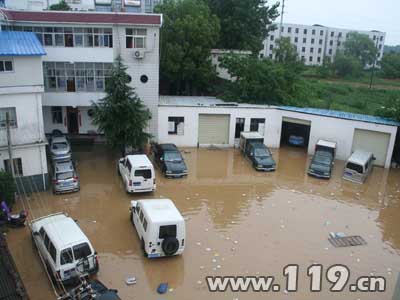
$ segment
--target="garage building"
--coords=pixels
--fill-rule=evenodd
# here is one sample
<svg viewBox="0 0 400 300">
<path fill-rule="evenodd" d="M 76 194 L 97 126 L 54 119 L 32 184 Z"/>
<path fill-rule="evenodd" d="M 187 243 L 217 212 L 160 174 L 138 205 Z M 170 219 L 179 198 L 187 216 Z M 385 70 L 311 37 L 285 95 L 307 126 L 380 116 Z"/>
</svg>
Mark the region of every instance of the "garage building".
<svg viewBox="0 0 400 300">
<path fill-rule="evenodd" d="M 217 98 L 209 97 L 162 96 L 159 103 L 158 138 L 160 143 L 174 143 L 178 146 L 190 147 L 207 146 L 213 145 L 223 147 L 232 147 L 237 146 L 241 131 L 256 131 L 263 135 L 265 143 L 268 147 L 275 148 L 286 146 L 291 135 L 301 136 L 304 140 L 303 147 L 309 154 L 313 154 L 315 145 L 319 139 L 323 139 L 335 142 L 338 144 L 336 159 L 346 160 L 354 150 L 361 149 L 374 153 L 376 166 L 390 167 L 397 132 L 400 122 L 378 117 L 312 108 L 283 107 L 225 102 Z"/>
</svg>

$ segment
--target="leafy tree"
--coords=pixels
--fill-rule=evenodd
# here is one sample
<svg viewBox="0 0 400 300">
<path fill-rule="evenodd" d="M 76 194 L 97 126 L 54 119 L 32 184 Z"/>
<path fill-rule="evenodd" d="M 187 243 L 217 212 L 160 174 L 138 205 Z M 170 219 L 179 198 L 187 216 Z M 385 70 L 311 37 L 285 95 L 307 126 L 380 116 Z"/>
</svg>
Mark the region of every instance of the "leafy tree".
<svg viewBox="0 0 400 300">
<path fill-rule="evenodd" d="M 285 38 L 276 39 L 276 46 L 273 51 L 275 56 L 275 61 L 283 64 L 294 69 L 299 72 L 303 70 L 304 68 L 304 62 L 300 60 L 296 49 L 294 45 L 290 42 L 290 38 L 283 37 Z"/>
<path fill-rule="evenodd" d="M 301 85 L 300 73 L 290 66 L 267 59 L 261 60 L 254 56 L 248 57 L 231 54 L 223 57 L 221 64 L 222 67 L 226 68 L 234 80 L 228 83 L 223 97 L 228 100 L 260 104 L 287 104 L 294 105 L 297 97 L 300 93 Z"/>
<path fill-rule="evenodd" d="M 278 11 L 279 3 L 268 6 L 268 0 L 207 0 L 212 11 L 219 17 L 221 25 L 221 33 L 218 48 L 226 49 L 251 50 L 256 56 L 262 48 L 263 41 L 267 36 L 270 31 L 275 27 L 270 25 L 279 15 Z"/>
<path fill-rule="evenodd" d="M 333 65 L 330 57 L 324 57 L 323 62 L 323 64 L 317 68 L 317 74 L 322 78 L 327 78 L 331 76 L 332 76 L 333 70 Z"/>
<path fill-rule="evenodd" d="M 362 67 L 373 64 L 376 58 L 378 52 L 376 47 L 373 41 L 365 34 L 361 34 L 357 32 L 350 32 L 344 44 L 344 54 L 354 57 L 360 60 Z"/>
<path fill-rule="evenodd" d="M 58 11 L 67 11 L 71 10 L 70 6 L 64 1 L 66 0 L 60 0 L 60 2 L 56 4 L 51 5 L 49 8 L 49 10 Z"/>
<path fill-rule="evenodd" d="M 339 52 L 336 56 L 333 65 L 333 69 L 335 73 L 335 75 L 342 77 L 358 77 L 362 74 L 363 66 L 359 59 L 356 57 Z"/>
<path fill-rule="evenodd" d="M 217 17 L 211 13 L 209 8 L 203 1 L 193 0 L 166 0 L 156 7 L 156 12 L 163 13 L 163 26 L 161 29 L 161 48 L 160 71 L 161 79 L 170 83 L 170 93 L 183 94 L 189 95 L 196 94 L 198 90 L 205 90 L 212 79 L 216 78 L 216 73 L 215 68 L 211 65 L 210 51 L 216 44 L 219 34 L 219 22 Z"/>
<path fill-rule="evenodd" d="M 123 65 L 122 59 L 119 55 L 114 62 L 111 77 L 107 80 L 105 90 L 106 96 L 97 102 L 92 102 L 93 115 L 92 116 L 93 122 L 105 136 L 108 143 L 112 148 L 117 149 L 124 155 L 126 147 L 131 147 L 135 149 L 141 149 L 148 141 L 151 135 L 145 132 L 148 122 L 151 118 L 151 114 L 136 94 L 133 87 L 128 84 L 132 78 L 126 73 L 127 67 Z"/>
<path fill-rule="evenodd" d="M 381 63 L 382 72 L 385 78 L 400 78 L 400 53 L 388 53 L 383 56 Z"/>
<path fill-rule="evenodd" d="M 385 45 L 384 48 L 384 53 L 400 53 L 400 45 L 393 46 Z"/>
<path fill-rule="evenodd" d="M 0 202 L 4 200 L 10 208 L 11 207 L 12 207 L 15 202 L 15 197 L 16 187 L 15 182 L 11 174 L 2 170 L 0 172 Z"/>
</svg>

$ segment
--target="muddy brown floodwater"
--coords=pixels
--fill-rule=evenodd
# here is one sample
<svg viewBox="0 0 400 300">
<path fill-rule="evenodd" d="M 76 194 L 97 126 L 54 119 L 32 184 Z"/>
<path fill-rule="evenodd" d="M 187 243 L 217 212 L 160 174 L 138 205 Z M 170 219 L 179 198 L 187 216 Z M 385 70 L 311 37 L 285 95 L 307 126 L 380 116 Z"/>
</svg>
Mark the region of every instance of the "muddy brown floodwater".
<svg viewBox="0 0 400 300">
<path fill-rule="evenodd" d="M 177 300 L 198 299 L 286 299 L 301 300 L 334 299 L 391 300 L 400 268 L 400 170 L 386 170 L 376 167 L 364 185 L 357 185 L 341 180 L 343 162 L 336 162 L 331 180 L 319 180 L 307 176 L 306 171 L 310 159 L 302 149 L 284 148 L 272 152 L 279 166 L 274 173 L 257 173 L 236 149 L 223 150 L 189 149 L 184 155 L 191 175 L 184 179 L 165 179 L 157 171 L 157 189 L 154 194 L 130 195 L 125 193 L 116 171 L 116 157 L 104 147 L 97 146 L 75 147 L 74 154 L 77 160 L 82 189 L 78 193 L 54 196 L 51 191 L 32 195 L 30 201 L 31 217 L 38 217 L 52 212 L 65 211 L 77 220 L 99 253 L 100 267 L 98 278 L 111 287 L 118 289 L 122 299 L 173 299 Z M 131 199 L 166 197 L 171 198 L 187 220 L 187 245 L 184 254 L 179 257 L 149 260 L 143 257 L 137 235 L 129 220 L 129 204 Z M 282 268 L 288 264 L 300 264 L 299 292 L 286 294 L 283 290 L 278 293 L 209 293 L 205 281 L 205 275 L 276 275 L 283 286 Z M 387 292 L 378 294 L 358 293 L 331 293 L 325 279 L 320 293 L 308 292 L 309 283 L 305 270 L 311 263 L 321 263 L 325 268 L 333 264 L 346 264 L 351 270 L 351 281 L 362 275 L 379 275 L 387 277 Z M 55 298 L 38 256 L 33 250 L 28 228 L 10 231 L 7 237 L 12 253 L 32 300 L 42 300 Z M 327 239 L 329 232 L 343 232 L 349 235 L 360 235 L 368 242 L 366 246 L 343 248 L 333 248 Z M 161 297 L 155 291 L 160 282 L 168 282 L 172 290 Z M 137 279 L 137 285 L 126 286 L 125 278 L 133 274 Z"/>
</svg>

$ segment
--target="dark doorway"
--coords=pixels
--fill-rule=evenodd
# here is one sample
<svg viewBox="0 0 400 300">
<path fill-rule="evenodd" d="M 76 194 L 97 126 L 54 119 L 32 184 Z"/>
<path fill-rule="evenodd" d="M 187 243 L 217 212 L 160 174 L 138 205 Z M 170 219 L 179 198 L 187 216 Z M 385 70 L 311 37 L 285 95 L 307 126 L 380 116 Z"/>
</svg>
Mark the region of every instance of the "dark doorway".
<svg viewBox="0 0 400 300">
<path fill-rule="evenodd" d="M 79 133 L 78 112 L 78 108 L 68 107 L 67 108 L 67 117 L 68 129 L 68 133 L 73 134 L 77 134 Z"/>
<path fill-rule="evenodd" d="M 281 140 L 281 146 L 286 145 L 294 146 L 303 148 L 308 149 L 309 140 L 311 125 L 307 125 L 303 124 L 288 122 L 282 121 Z"/>
<path fill-rule="evenodd" d="M 68 77 L 67 82 L 67 91 L 69 92 L 73 92 L 77 91 L 75 89 L 75 78 L 73 77 Z"/>
<path fill-rule="evenodd" d="M 245 119 L 246 118 L 236 118 L 235 135 L 235 139 L 241 138 L 240 137 L 240 133 L 244 131 Z"/>
</svg>

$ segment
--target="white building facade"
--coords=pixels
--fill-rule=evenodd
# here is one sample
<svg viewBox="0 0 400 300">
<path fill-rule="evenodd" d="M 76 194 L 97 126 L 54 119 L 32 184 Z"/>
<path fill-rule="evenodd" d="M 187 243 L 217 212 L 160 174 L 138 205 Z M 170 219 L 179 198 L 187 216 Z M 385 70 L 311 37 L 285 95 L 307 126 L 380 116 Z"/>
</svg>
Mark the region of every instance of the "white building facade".
<svg viewBox="0 0 400 300">
<path fill-rule="evenodd" d="M 73 11 L 84 11 L 123 12 L 146 13 L 152 13 L 155 6 L 162 0 L 65 0 L 65 1 Z M 44 10 L 48 10 L 50 6 L 59 3 L 60 0 L 0 0 L 0 7 L 4 7 L 10 9 L 39 11 Z"/>
<path fill-rule="evenodd" d="M 3 18 L 0 23 L 2 31 L 30 31 L 35 33 L 47 53 L 43 58 L 43 72 L 40 77 L 44 82 L 43 107 L 44 128 L 47 135 L 54 130 L 58 130 L 66 134 L 78 134 L 93 135 L 99 133 L 91 121 L 91 104 L 104 97 L 105 82 L 110 75 L 113 62 L 117 55 L 121 56 L 131 78 L 131 86 L 135 88 L 137 94 L 149 109 L 152 115 L 148 130 L 153 136 L 157 138 L 157 120 L 159 89 L 159 32 L 162 22 L 162 15 L 148 14 L 81 12 L 43 12 L 3 10 Z"/>
<path fill-rule="evenodd" d="M 350 32 L 356 32 L 367 35 L 374 43 L 379 53 L 377 60 L 378 61 L 382 60 L 385 41 L 386 33 L 377 31 L 366 31 L 347 29 L 342 29 L 330 27 L 326 27 L 321 25 L 305 25 L 284 23 L 281 28 L 277 24 L 276 30 L 272 31 L 264 42 L 264 48 L 261 53 L 263 57 L 274 59 L 274 50 L 276 46 L 276 40 L 280 37 L 286 37 L 290 38 L 291 43 L 295 46 L 299 57 L 304 61 L 306 65 L 322 65 L 324 58 L 327 57 L 333 61 L 338 50 L 343 49 L 343 46 Z"/>
<path fill-rule="evenodd" d="M 377 157 L 376 164 L 388 168 L 391 162 L 398 127 L 400 123 L 380 118 L 326 110 L 283 107 L 275 107 L 256 105 L 229 103 L 213 98 L 205 97 L 160 96 L 158 131 L 160 143 L 174 143 L 178 146 L 185 147 L 210 146 L 211 145 L 232 147 L 238 144 L 238 140 L 242 131 L 257 131 L 264 136 L 264 142 L 268 147 L 277 148 L 287 143 L 289 135 L 299 135 L 304 137 L 307 150 L 309 154 L 313 154 L 318 138 L 337 142 L 337 159 L 346 160 L 354 150 L 359 149 L 370 151 Z"/>
<path fill-rule="evenodd" d="M 30 191 L 45 190 L 48 185 L 48 175 L 46 157 L 46 139 L 43 125 L 42 102 L 43 87 L 42 64 L 42 56 L 46 54 L 33 33 L 17 32 L 12 33 L 0 32 L 0 57 L 0 169 L 11 172 L 10 159 L 8 148 L 8 142 L 6 115 L 9 115 L 12 156 L 14 164 L 15 178 L 21 193 Z M 9 53 L 5 45 L 9 46 L 8 50 L 15 49 Z"/>
</svg>

